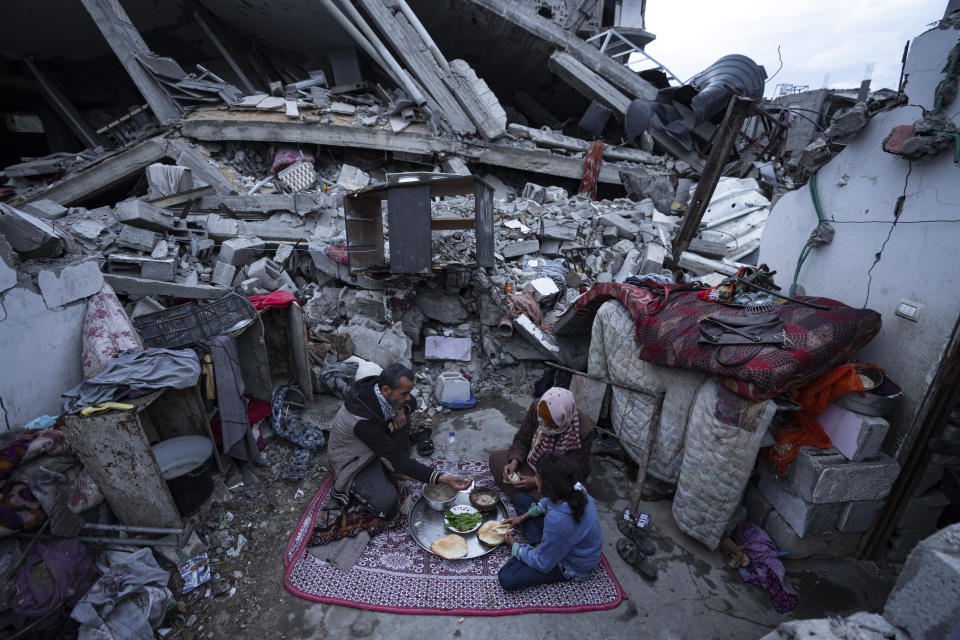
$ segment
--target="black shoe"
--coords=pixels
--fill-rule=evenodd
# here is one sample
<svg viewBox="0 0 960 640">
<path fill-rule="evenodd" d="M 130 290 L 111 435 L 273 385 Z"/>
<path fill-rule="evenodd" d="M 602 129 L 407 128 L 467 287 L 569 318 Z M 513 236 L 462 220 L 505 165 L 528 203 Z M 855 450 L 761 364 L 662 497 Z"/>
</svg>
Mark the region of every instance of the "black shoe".
<svg viewBox="0 0 960 640">
<path fill-rule="evenodd" d="M 632 524 L 622 519 L 617 522 L 617 527 L 620 532 L 634 543 L 641 552 L 647 556 L 652 556 L 656 551 L 656 546 L 653 541 L 649 539 L 647 532 Z"/>
<path fill-rule="evenodd" d="M 672 499 L 676 492 L 676 486 L 670 483 L 656 479 L 648 476 L 644 481 L 641 490 L 641 497 L 643 501 L 652 502 Z"/>
<path fill-rule="evenodd" d="M 426 457 L 430 456 L 434 452 L 435 448 L 432 438 L 432 431 L 428 428 L 424 427 L 411 434 L 410 439 L 412 444 L 414 444 L 419 455 Z"/>
<path fill-rule="evenodd" d="M 616 547 L 619 555 L 643 578 L 650 581 L 656 580 L 658 573 L 657 569 L 643 553 L 638 548 L 631 539 L 624 538 L 620 538 L 617 543 Z"/>
</svg>

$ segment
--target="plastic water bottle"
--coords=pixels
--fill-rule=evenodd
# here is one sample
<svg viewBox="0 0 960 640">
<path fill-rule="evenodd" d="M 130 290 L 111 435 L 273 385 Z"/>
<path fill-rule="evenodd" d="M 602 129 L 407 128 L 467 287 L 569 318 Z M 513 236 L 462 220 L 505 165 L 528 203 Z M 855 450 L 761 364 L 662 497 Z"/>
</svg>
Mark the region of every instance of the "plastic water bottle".
<svg viewBox="0 0 960 640">
<path fill-rule="evenodd" d="M 445 455 L 446 453 L 446 475 L 454 476 L 458 476 L 458 455 L 456 443 L 455 431 L 451 431 L 450 430 Z"/>
</svg>

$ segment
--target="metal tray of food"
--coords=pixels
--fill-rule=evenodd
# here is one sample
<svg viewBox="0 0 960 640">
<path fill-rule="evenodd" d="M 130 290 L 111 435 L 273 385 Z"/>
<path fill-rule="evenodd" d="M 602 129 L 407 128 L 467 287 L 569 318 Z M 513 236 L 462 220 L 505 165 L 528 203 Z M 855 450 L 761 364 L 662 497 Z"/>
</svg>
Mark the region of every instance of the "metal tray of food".
<svg viewBox="0 0 960 640">
<path fill-rule="evenodd" d="M 432 554 L 430 547 L 435 540 L 452 533 L 457 533 L 446 528 L 443 513 L 430 508 L 425 499 L 421 496 L 414 505 L 408 518 L 409 522 L 408 529 L 413 540 L 426 551 Z M 477 536 L 477 531 L 467 534 L 460 534 L 467 542 L 467 555 L 460 559 L 476 558 L 488 554 L 498 547 L 488 545 L 480 541 Z M 494 509 L 483 514 L 481 525 L 491 520 L 498 521 L 509 517 L 507 510 L 502 501 L 498 501 Z M 459 492 L 454 503 L 470 506 L 469 494 L 465 492 Z"/>
</svg>

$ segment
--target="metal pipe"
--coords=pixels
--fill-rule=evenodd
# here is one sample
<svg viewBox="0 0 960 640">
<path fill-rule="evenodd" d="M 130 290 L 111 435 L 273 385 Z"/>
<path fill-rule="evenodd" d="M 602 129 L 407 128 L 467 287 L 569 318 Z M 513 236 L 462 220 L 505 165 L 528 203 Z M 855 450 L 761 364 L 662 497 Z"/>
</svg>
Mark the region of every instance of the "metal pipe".
<svg viewBox="0 0 960 640">
<path fill-rule="evenodd" d="M 427 102 L 422 92 L 409 75 L 387 48 L 349 0 L 339 0 L 349 18 L 334 5 L 333 0 L 321 0 L 338 21 L 364 49 L 391 77 L 397 84 L 405 90 L 416 104 L 422 105 Z"/>
<path fill-rule="evenodd" d="M 411 25 L 427 46 L 442 69 L 449 72 L 449 66 L 448 62 L 441 52 L 432 38 L 416 15 L 405 0 L 397 0 L 397 4 Z"/>
<path fill-rule="evenodd" d="M 183 534 L 186 529 L 191 527 L 187 526 L 182 529 L 174 528 L 147 527 L 139 526 L 117 525 L 94 523 L 86 523 L 83 528 L 84 530 L 107 531 L 116 531 L 132 533 L 139 533 L 163 535 L 168 535 L 173 534 L 178 535 Z"/>
<path fill-rule="evenodd" d="M 547 366 L 598 381 L 603 382 L 612 386 L 644 394 L 655 398 L 659 392 L 653 392 L 635 387 L 614 382 L 609 379 L 579 371 L 551 362 L 544 362 Z"/>
</svg>

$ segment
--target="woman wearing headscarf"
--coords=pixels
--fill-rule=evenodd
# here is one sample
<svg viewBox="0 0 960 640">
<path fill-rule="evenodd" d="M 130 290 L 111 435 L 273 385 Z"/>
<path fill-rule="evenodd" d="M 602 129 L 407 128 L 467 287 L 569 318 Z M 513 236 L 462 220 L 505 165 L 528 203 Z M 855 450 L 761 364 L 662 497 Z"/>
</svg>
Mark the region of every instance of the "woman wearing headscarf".
<svg viewBox="0 0 960 640">
<path fill-rule="evenodd" d="M 540 498 L 535 479 L 537 461 L 548 452 L 556 452 L 570 458 L 576 465 L 584 482 L 590 473 L 590 453 L 592 443 L 595 437 L 593 421 L 577 408 L 572 394 L 569 390 L 554 386 L 532 403 L 517 433 L 509 450 L 494 451 L 489 458 L 489 465 L 496 483 L 511 499 L 519 492 L 523 492 L 535 499 Z"/>
</svg>

